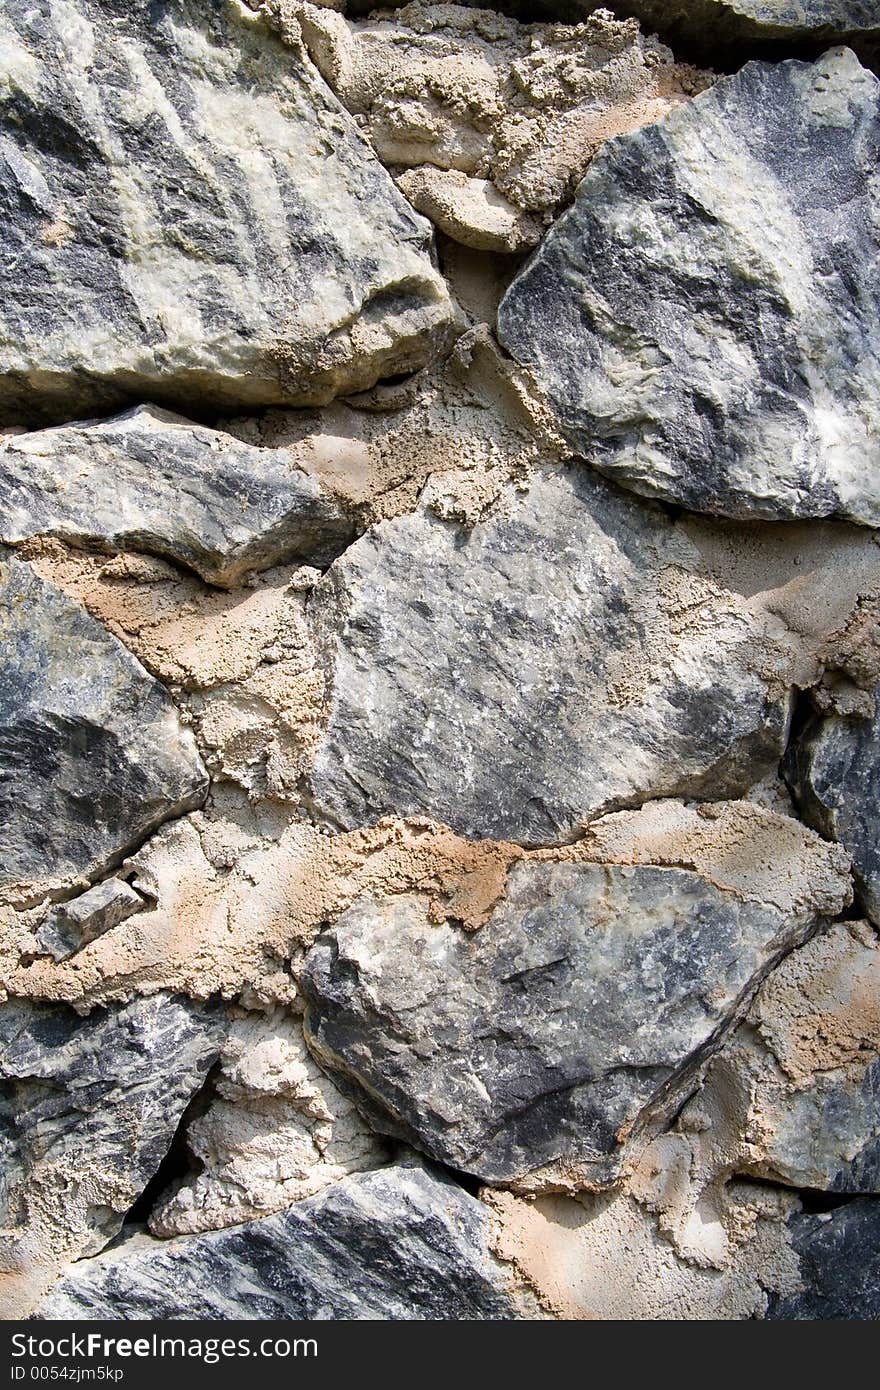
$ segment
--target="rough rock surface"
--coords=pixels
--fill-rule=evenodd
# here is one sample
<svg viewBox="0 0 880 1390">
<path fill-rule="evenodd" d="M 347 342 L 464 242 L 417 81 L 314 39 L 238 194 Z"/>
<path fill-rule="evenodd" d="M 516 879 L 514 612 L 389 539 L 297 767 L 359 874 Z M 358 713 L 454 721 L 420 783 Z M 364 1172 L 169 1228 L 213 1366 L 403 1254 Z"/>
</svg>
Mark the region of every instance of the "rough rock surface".
<svg viewBox="0 0 880 1390">
<path fill-rule="evenodd" d="M 430 260 L 430 226 L 414 213 L 304 57 L 292 51 L 241 5 L 185 1 L 164 9 L 112 0 L 3 0 L 0 141 L 4 253 L 0 266 L 0 417 L 17 420 L 70 418 L 141 396 L 187 406 L 196 398 L 202 407 L 318 402 L 425 364 L 450 331 L 453 311 L 445 287 Z"/>
<path fill-rule="evenodd" d="M 341 1181 L 329 1191 L 295 1204 L 281 1213 L 230 1230 L 160 1242 L 141 1235 L 131 1236 L 104 1256 L 73 1268 L 41 1306 L 38 1317 L 50 1319 L 136 1318 L 205 1319 L 505 1319 L 521 1315 L 522 1307 L 511 1294 L 509 1273 L 488 1252 L 488 1214 L 478 1201 L 446 1178 L 420 1165 L 403 1164 Z"/>
<path fill-rule="evenodd" d="M 880 706 L 875 697 L 876 712 L 867 717 L 814 712 L 788 751 L 785 764 L 786 775 L 804 815 L 822 833 L 844 845 L 852 857 L 864 908 L 873 921 L 880 925 L 880 835 L 877 812 L 880 795 Z"/>
<path fill-rule="evenodd" d="M 141 407 L 113 419 L 12 436 L 0 442 L 0 540 L 12 545 L 38 536 L 53 536 L 70 543 L 114 551 L 145 551 L 167 557 L 198 572 L 207 582 L 231 588 L 249 572 L 296 560 L 326 567 L 354 536 L 352 524 L 316 479 L 297 467 L 295 456 L 289 450 L 261 450 L 151 407 Z"/>
<path fill-rule="evenodd" d="M 736 796 L 775 765 L 783 751 L 791 683 L 812 680 L 808 627 L 827 632 L 844 623 L 859 590 L 878 585 L 880 553 L 872 541 L 839 528 L 752 531 L 747 537 L 687 519 L 674 523 L 657 508 L 627 497 L 583 469 L 536 469 L 526 490 L 508 485 L 491 514 L 470 529 L 444 522 L 432 511 L 430 493 L 418 513 L 376 527 L 347 550 L 313 591 L 309 607 L 332 691 L 331 714 L 311 775 L 311 801 L 320 813 L 349 828 L 388 814 L 428 815 L 464 834 L 545 843 L 572 838 L 585 821 L 606 810 L 662 795 Z M 837 570 L 844 544 L 855 567 L 846 575 Z M 799 584 L 790 586 L 791 566 L 799 569 Z"/>
<path fill-rule="evenodd" d="M 214 1095 L 207 1109 L 188 1125 L 185 1138 L 193 1161 L 191 1175 L 159 1200 L 149 1217 L 152 1234 L 167 1237 L 226 1227 L 288 1207 L 291 1203 L 311 1196 L 350 1173 L 377 1167 L 387 1161 L 387 1150 L 361 1119 L 352 1102 L 344 1097 L 316 1064 L 305 1047 L 300 1021 L 277 1009 L 267 1014 L 249 1014 L 232 1022 L 214 1078 Z"/>
<path fill-rule="evenodd" d="M 306 1034 L 319 1059 L 338 1072 L 378 1129 L 405 1138 L 432 1157 L 491 1181 L 519 1179 L 545 1168 L 549 1184 L 601 1185 L 618 1175 L 621 1144 L 653 1114 L 672 1111 L 703 1055 L 735 1015 L 742 999 L 783 951 L 799 941 L 819 914 L 835 915 L 849 896 L 846 871 L 835 850 L 816 839 L 802 849 L 806 873 L 783 907 L 757 903 L 719 888 L 700 873 L 678 868 L 580 863 L 520 863 L 508 875 L 506 896 L 476 935 L 469 938 L 452 924 L 432 922 L 420 898 L 360 899 L 312 947 L 301 981 L 310 1002 Z"/>
<path fill-rule="evenodd" d="M 772 1299 L 765 1317 L 775 1320 L 859 1320 L 874 1321 L 880 1318 L 880 1200 L 872 1197 L 848 1203 L 829 1212 L 796 1214 L 791 1219 L 792 1240 L 800 1265 L 800 1291 Z"/>
<path fill-rule="evenodd" d="M 661 117 L 709 82 L 709 75 L 675 61 L 669 49 L 640 34 L 636 24 L 619 22 L 607 11 L 599 11 L 577 26 L 521 24 L 490 10 L 418 3 L 359 22 L 348 21 L 333 9 L 302 3 L 287 8 L 321 74 L 356 119 L 382 161 L 404 171 L 397 181 L 412 203 L 449 235 L 467 245 L 493 251 L 517 251 L 537 243 L 547 223 L 570 197 L 602 141 Z"/>
<path fill-rule="evenodd" d="M 846 1193 L 875 1192 L 880 1188 L 880 1006 L 878 941 L 866 923 L 845 922 L 833 926 L 790 954 L 765 980 L 747 1017 L 711 1063 L 704 1084 L 684 1108 L 672 1131 L 655 1137 L 639 1157 L 631 1184 L 632 1195 L 656 1214 L 659 1229 L 682 1258 L 708 1268 L 725 1269 L 731 1257 L 731 1233 L 725 1215 L 731 1178 L 763 1179 L 801 1189 Z"/>
<path fill-rule="evenodd" d="M 226 1019 L 221 1010 L 201 1007 L 186 999 L 160 994 L 80 1017 L 69 1007 L 9 1000 L 0 1011 L 0 1228 L 0 1304 L 5 1318 L 25 1315 L 68 1261 L 97 1252 L 120 1230 L 124 1216 L 165 1157 L 182 1113 L 219 1053 Z"/>
<path fill-rule="evenodd" d="M 8 884 L 23 880 L 60 880 L 96 874 L 167 818 L 192 808 L 203 800 L 208 782 L 191 733 L 182 727 L 167 693 L 130 654 L 76 603 L 35 575 L 31 568 L 0 549 L 0 647 L 2 654 L 0 709 L 0 882 Z"/>
<path fill-rule="evenodd" d="M 39 945 L 57 960 L 64 959 L 147 906 L 145 900 L 123 879 L 111 878 L 101 882 L 69 902 L 63 903 L 50 912 L 36 934 Z"/>
<path fill-rule="evenodd" d="M 880 20 L 874 0 L 615 0 L 617 13 L 635 15 L 649 31 L 656 29 L 673 42 L 681 40 L 702 52 L 737 56 L 744 51 L 779 52 L 798 44 L 827 44 L 846 42 L 867 56 L 876 59 L 880 45 Z"/>
<path fill-rule="evenodd" d="M 840 515 L 874 527 L 879 523 L 880 344 L 876 329 L 880 298 L 874 267 L 880 198 L 875 174 L 880 125 L 880 82 L 846 50 L 835 50 L 814 63 L 750 64 L 664 120 L 606 146 L 586 173 L 572 209 L 560 219 L 505 296 L 498 317 L 500 339 L 517 360 L 533 369 L 575 451 L 630 488 L 715 514 L 777 518 Z"/>
<path fill-rule="evenodd" d="M 690 1169 L 736 1170 L 802 1187 L 845 1193 L 880 1192 L 880 944 L 866 923 L 840 923 L 788 956 L 763 985 L 745 1023 L 710 1068 L 705 1087 L 684 1111 L 680 1124 L 696 1151 Z"/>
</svg>

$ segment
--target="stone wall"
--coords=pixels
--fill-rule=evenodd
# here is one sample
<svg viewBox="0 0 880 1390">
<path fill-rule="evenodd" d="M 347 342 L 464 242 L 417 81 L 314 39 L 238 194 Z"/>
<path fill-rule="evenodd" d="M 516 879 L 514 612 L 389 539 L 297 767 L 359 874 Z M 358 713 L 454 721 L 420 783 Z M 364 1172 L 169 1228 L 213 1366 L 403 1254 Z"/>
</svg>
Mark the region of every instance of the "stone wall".
<svg viewBox="0 0 880 1390">
<path fill-rule="evenodd" d="M 15 1318 L 873 1319 L 880 1315 L 880 265 L 880 26 L 870 3 L 642 0 L 599 11 L 578 0 L 482 8 L 415 2 L 378 12 L 343 0 L 0 0 L 0 1317 Z"/>
</svg>

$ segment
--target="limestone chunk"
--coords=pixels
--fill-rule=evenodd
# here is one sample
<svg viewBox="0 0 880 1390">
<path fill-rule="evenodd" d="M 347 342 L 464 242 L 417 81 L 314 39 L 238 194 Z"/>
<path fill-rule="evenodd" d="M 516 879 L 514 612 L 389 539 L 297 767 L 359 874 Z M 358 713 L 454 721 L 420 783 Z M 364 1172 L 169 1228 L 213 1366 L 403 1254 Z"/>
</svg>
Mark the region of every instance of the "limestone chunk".
<svg viewBox="0 0 880 1390">
<path fill-rule="evenodd" d="M 3 1318 L 26 1317 L 67 1263 L 101 1250 L 120 1230 L 124 1216 L 158 1168 L 169 1147 L 181 1115 L 219 1053 L 225 1025 L 225 1013 L 164 992 L 119 1006 L 99 1009 L 82 1018 L 69 1006 L 11 999 L 0 1009 L 0 1229 L 0 1314 Z"/>
<path fill-rule="evenodd" d="M 301 983 L 309 1000 L 306 1038 L 380 1131 L 402 1137 L 438 1160 L 494 1183 L 516 1181 L 529 1187 L 601 1187 L 619 1177 L 627 1141 L 673 1110 L 766 972 L 826 914 L 836 915 L 849 898 L 848 874 L 837 850 L 814 837 L 802 843 L 801 891 L 776 905 L 718 885 L 709 869 L 567 862 L 521 861 L 509 871 L 506 894 L 486 924 L 471 938 L 449 923 L 433 922 L 417 896 L 360 899 L 318 938 L 307 959 Z M 762 811 L 767 839 L 756 847 L 781 881 L 786 873 L 785 842 L 773 836 L 780 818 Z M 710 823 L 705 823 L 704 864 L 716 855 Z M 827 882 L 817 896 L 806 886 L 812 869 Z"/>
<path fill-rule="evenodd" d="M 207 789 L 207 778 L 191 732 L 183 727 L 165 689 L 87 611 L 0 548 L 0 882 L 5 885 L 34 881 L 47 885 L 98 875 L 163 821 L 201 804 Z"/>
<path fill-rule="evenodd" d="M 309 780 L 313 805 L 331 824 L 356 827 L 388 814 L 429 816 L 466 835 L 548 844 L 572 839 L 598 814 L 662 796 L 722 798 L 738 795 L 776 765 L 785 747 L 791 685 L 812 683 L 820 673 L 819 652 L 829 633 L 845 624 L 860 594 L 878 588 L 880 554 L 870 535 L 845 527 L 731 529 L 686 518 L 673 521 L 657 507 L 629 498 L 584 469 L 536 468 L 527 484 L 508 484 L 485 516 L 470 527 L 439 518 L 428 494 L 415 514 L 379 524 L 348 549 L 312 591 L 308 607 L 328 684 L 330 713 Z"/>
<path fill-rule="evenodd" d="M 202 410 L 327 402 L 337 394 L 370 386 L 379 378 L 418 369 L 451 339 L 454 313 L 442 280 L 431 261 L 431 226 L 414 213 L 302 53 L 293 52 L 242 4 L 184 0 L 158 11 L 143 0 L 2 0 L 0 15 L 0 187 L 5 253 L 0 264 L 0 417 L 14 424 L 71 419 L 147 398 L 186 409 L 196 400 Z"/>
<path fill-rule="evenodd" d="M 110 551 L 144 551 L 169 558 L 196 571 L 208 582 L 231 588 L 249 572 L 296 560 L 326 566 L 354 536 L 352 523 L 316 479 L 297 467 L 295 455 L 285 449 L 261 450 L 146 405 L 107 421 L 73 425 L 8 437 L 0 443 L 0 540 L 12 545 L 42 535 Z"/>
<path fill-rule="evenodd" d="M 398 1164 L 370 1174 L 356 1175 L 277 1214 L 228 1230 L 162 1242 L 134 1233 L 103 1256 L 72 1267 L 38 1310 L 40 1319 L 291 1319 L 510 1319 L 535 1309 L 534 1300 L 514 1298 L 507 1269 L 488 1251 L 488 1214 L 477 1200 L 437 1171 L 414 1164 Z"/>
<path fill-rule="evenodd" d="M 700 511 L 734 517 L 846 517 L 870 527 L 880 523 L 880 340 L 877 333 L 880 293 L 874 271 L 879 200 L 875 153 L 880 135 L 880 81 L 847 50 L 832 50 L 815 62 L 752 63 L 660 121 L 605 145 L 578 188 L 574 206 L 557 223 L 505 295 L 497 315 L 501 341 L 517 361 L 534 371 L 573 450 L 626 487 Z"/>
<path fill-rule="evenodd" d="M 145 907 L 145 900 L 122 879 L 111 878 L 96 885 L 80 896 L 53 909 L 36 934 L 39 945 L 58 961 L 66 958 Z"/>
</svg>

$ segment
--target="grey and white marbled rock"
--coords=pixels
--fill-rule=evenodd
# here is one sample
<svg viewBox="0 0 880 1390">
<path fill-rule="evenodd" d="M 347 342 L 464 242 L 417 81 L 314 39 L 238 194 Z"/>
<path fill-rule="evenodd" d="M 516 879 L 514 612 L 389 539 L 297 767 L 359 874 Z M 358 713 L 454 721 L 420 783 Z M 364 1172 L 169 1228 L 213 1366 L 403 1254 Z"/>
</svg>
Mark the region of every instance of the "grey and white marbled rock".
<svg viewBox="0 0 880 1390">
<path fill-rule="evenodd" d="M 311 777 L 311 799 L 319 812 L 350 829 L 388 814 L 427 815 L 465 834 L 540 844 L 572 838 L 585 821 L 605 810 L 668 795 L 735 796 L 776 765 L 784 747 L 790 682 L 809 679 L 810 625 L 829 623 L 828 598 L 842 584 L 867 584 L 880 556 L 865 532 L 830 526 L 809 531 L 764 528 L 742 535 L 686 518 L 675 524 L 661 509 L 621 493 L 584 468 L 536 470 L 526 491 L 509 486 L 493 514 L 470 530 L 439 520 L 427 503 L 414 515 L 381 524 L 350 546 L 314 590 L 309 607 L 330 685 L 331 711 Z M 797 615 L 781 592 L 794 569 L 802 576 Z"/>
<path fill-rule="evenodd" d="M 528 1178 L 530 1184 L 604 1185 L 618 1177 L 626 1139 L 650 1120 L 673 1111 L 747 994 L 784 949 L 800 941 L 816 914 L 808 906 L 789 913 L 724 891 L 702 874 L 677 868 L 534 862 L 517 864 L 509 874 L 506 896 L 476 935 L 430 921 L 426 901 L 416 896 L 360 900 L 318 939 L 307 958 L 302 984 L 307 996 L 306 1036 L 321 1062 L 334 1069 L 378 1130 L 403 1138 L 434 1158 L 493 1183 Z M 846 875 L 838 872 L 833 913 L 848 899 Z M 816 866 L 825 861 L 817 841 Z"/>
<path fill-rule="evenodd" d="M 96 875 L 165 819 L 201 804 L 208 781 L 191 732 L 182 726 L 168 694 L 106 629 L 54 586 L 37 577 L 30 566 L 0 548 L 0 884 Z"/>
<path fill-rule="evenodd" d="M 165 994 L 97 1010 L 82 1018 L 69 1006 L 10 999 L 0 1011 L 0 1216 L 3 1270 L 19 1274 L 18 1287 L 4 1283 L 0 1306 L 4 1317 L 23 1315 L 30 1300 L 38 1298 L 67 1261 L 100 1250 L 120 1229 L 124 1216 L 163 1160 L 184 1110 L 220 1052 L 226 1021 L 224 1010 Z"/>
<path fill-rule="evenodd" d="M 231 588 L 249 571 L 298 560 L 323 568 L 353 539 L 353 525 L 317 479 L 296 466 L 295 454 L 287 449 L 261 449 L 146 405 L 109 420 L 81 423 L 9 437 L 0 442 L 0 541 L 13 544 L 41 535 L 108 550 L 142 550 L 164 556 L 193 569 L 209 582 Z"/>
<path fill-rule="evenodd" d="M 788 750 L 784 765 L 785 774 L 805 820 L 824 834 L 842 844 L 851 856 L 865 912 L 880 926 L 880 823 L 877 816 L 880 805 L 880 686 L 875 693 L 877 711 L 872 718 L 814 712 Z"/>
<path fill-rule="evenodd" d="M 790 1219 L 792 1242 L 799 1260 L 803 1289 L 799 1292 L 781 1296 L 771 1296 L 765 1317 L 771 1320 L 880 1320 L 880 1198 L 862 1198 L 850 1201 L 829 1212 L 797 1214 Z"/>
<path fill-rule="evenodd" d="M 880 523 L 880 285 L 876 273 L 876 229 L 880 215 L 880 82 L 847 51 L 837 49 L 814 63 L 751 64 L 662 120 L 604 146 L 582 181 L 572 209 L 561 218 L 507 292 L 497 315 L 501 340 L 515 358 L 535 372 L 574 451 L 633 490 L 718 515 L 772 518 L 843 516 L 868 526 Z"/>
<path fill-rule="evenodd" d="M 71 1268 L 38 1310 L 40 1319 L 146 1318 L 155 1319 L 435 1319 L 466 1320 L 515 1318 L 524 1314 L 508 1289 L 509 1271 L 488 1253 L 488 1212 L 479 1201 L 436 1171 L 414 1164 L 399 1164 L 369 1174 L 354 1176 L 273 1216 L 222 1231 L 164 1241 L 133 1234 L 104 1255 Z"/>
<path fill-rule="evenodd" d="M 146 397 L 184 406 L 197 399 L 202 409 L 286 402 L 318 403 L 425 364 L 448 335 L 454 313 L 442 279 L 431 262 L 431 228 L 405 201 L 314 69 L 241 4 L 186 0 L 158 5 L 145 0 L 2 0 L 0 10 L 0 206 L 5 234 L 0 266 L 0 420 L 59 421 Z"/>
</svg>

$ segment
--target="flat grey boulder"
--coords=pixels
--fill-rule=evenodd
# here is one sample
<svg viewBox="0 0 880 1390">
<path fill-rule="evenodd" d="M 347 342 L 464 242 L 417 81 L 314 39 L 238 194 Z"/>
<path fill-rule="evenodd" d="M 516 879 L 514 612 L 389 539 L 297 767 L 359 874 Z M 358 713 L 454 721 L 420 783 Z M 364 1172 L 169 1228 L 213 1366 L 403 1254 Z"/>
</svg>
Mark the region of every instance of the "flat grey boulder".
<svg viewBox="0 0 880 1390">
<path fill-rule="evenodd" d="M 316 478 L 296 466 L 295 454 L 289 449 L 257 448 L 150 406 L 142 406 L 110 420 L 75 424 L 8 437 L 0 442 L 0 540 L 11 545 L 41 535 L 102 549 L 145 551 L 167 557 L 196 571 L 207 582 L 231 588 L 249 571 L 297 560 L 324 568 L 353 539 L 353 525 Z"/>
<path fill-rule="evenodd" d="M 660 121 L 605 145 L 581 182 L 573 208 L 559 220 L 509 289 L 498 311 L 499 336 L 512 355 L 535 373 L 573 450 L 629 488 L 707 512 L 733 517 L 783 518 L 841 516 L 866 525 L 880 524 L 880 283 L 876 275 L 876 227 L 880 211 L 876 169 L 880 130 L 880 83 L 848 50 L 831 51 L 815 63 L 750 64 Z"/>
<path fill-rule="evenodd" d="M 0 885 L 97 875 L 164 820 L 202 803 L 208 782 L 192 733 L 182 726 L 167 692 L 106 629 L 54 586 L 37 577 L 30 566 L 0 548 Z"/>
<path fill-rule="evenodd" d="M 874 923 L 880 926 L 880 827 L 877 820 L 880 803 L 880 703 L 872 718 L 813 711 L 787 752 L 783 770 L 804 818 L 823 834 L 843 845 L 851 856 L 864 910 Z M 880 695 L 880 687 L 875 693 L 875 703 Z"/>
<path fill-rule="evenodd" d="M 387 814 L 429 816 L 466 835 L 545 844 L 573 838 L 597 814 L 661 796 L 734 797 L 775 766 L 784 750 L 790 683 L 810 679 L 811 625 L 829 623 L 828 599 L 844 584 L 867 584 L 879 554 L 865 533 L 831 525 L 805 534 L 768 528 L 745 537 L 686 518 L 674 523 L 660 508 L 629 497 L 582 468 L 536 470 L 527 488 L 507 487 L 494 513 L 468 530 L 433 514 L 429 494 L 419 512 L 377 526 L 349 547 L 313 591 L 309 608 L 331 697 L 329 716 L 310 778 L 311 803 L 331 822 L 351 829 Z M 798 589 L 798 613 L 779 595 L 797 566 L 805 587 Z"/>
<path fill-rule="evenodd" d="M 119 1231 L 125 1215 L 164 1159 L 184 1110 L 220 1052 L 226 1025 L 225 1012 L 164 993 L 101 1009 L 82 1018 L 69 1006 L 10 999 L 0 1011 L 0 1223 L 3 1230 L 3 1267 L 6 1274 L 0 1305 L 3 1317 L 25 1316 L 67 1261 L 98 1251 Z"/>
<path fill-rule="evenodd" d="M 0 4 L 0 198 L 5 239 L 0 264 L 0 418 L 23 423 L 71 419 L 147 397 L 183 407 L 198 398 L 201 409 L 320 402 L 425 364 L 448 335 L 453 311 L 442 279 L 431 262 L 431 227 L 411 209 L 314 69 L 241 4 L 185 0 L 159 7 L 144 0 L 3 0 Z"/>
<path fill-rule="evenodd" d="M 828 1212 L 800 1213 L 790 1218 L 791 1239 L 800 1264 L 801 1292 L 771 1296 L 765 1317 L 770 1320 L 880 1320 L 880 1198 L 862 1198 L 850 1201 Z"/>
<path fill-rule="evenodd" d="M 674 1110 L 747 996 L 783 951 L 800 941 L 816 919 L 815 905 L 805 898 L 782 909 L 719 888 L 708 874 L 647 864 L 520 862 L 509 873 L 506 895 L 483 928 L 470 935 L 448 922 L 431 922 L 426 901 L 414 895 L 358 901 L 318 940 L 307 957 L 302 985 L 309 1000 L 305 1033 L 310 1045 L 379 1131 L 403 1138 L 433 1158 L 491 1182 L 525 1181 L 529 1187 L 602 1186 L 618 1177 L 627 1139 Z M 846 876 L 839 867 L 830 875 L 836 886 L 823 905 L 834 913 L 849 898 Z M 820 877 L 836 850 L 816 840 L 808 854 Z M 711 842 L 711 824 L 705 821 L 704 844 Z"/>
<path fill-rule="evenodd" d="M 441 1174 L 417 1164 L 401 1164 L 345 1179 L 319 1195 L 304 1200 L 275 1215 L 226 1230 L 162 1241 L 140 1234 L 131 1235 L 101 1257 L 72 1266 L 38 1310 L 39 1319 L 234 1319 L 333 1320 L 337 1319 L 444 1320 L 510 1319 L 524 1315 L 508 1288 L 508 1271 L 488 1250 L 489 1213 L 482 1204 Z"/>
</svg>

